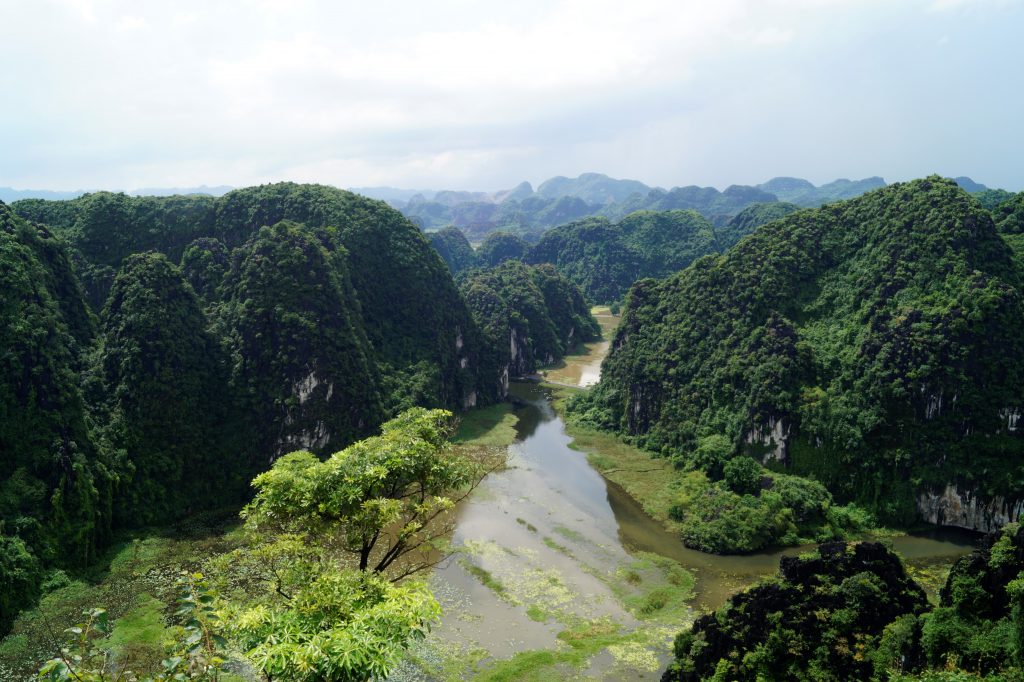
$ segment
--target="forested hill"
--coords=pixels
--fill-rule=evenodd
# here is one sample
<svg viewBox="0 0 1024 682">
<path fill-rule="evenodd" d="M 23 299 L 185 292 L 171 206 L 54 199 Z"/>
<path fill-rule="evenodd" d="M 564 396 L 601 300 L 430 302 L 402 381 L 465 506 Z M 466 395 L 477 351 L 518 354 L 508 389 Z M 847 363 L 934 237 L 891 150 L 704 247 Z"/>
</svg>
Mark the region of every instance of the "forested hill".
<svg viewBox="0 0 1024 682">
<path fill-rule="evenodd" d="M 591 218 L 555 228 L 546 232 L 538 244 L 530 249 L 524 259 L 531 263 L 551 263 L 566 277 L 581 288 L 587 297 L 598 303 L 608 303 L 621 300 L 635 281 L 644 278 L 661 278 L 679 271 L 701 256 L 723 251 L 761 224 L 787 214 L 797 208 L 786 203 L 753 204 L 725 226 L 717 228 L 694 210 L 638 211 L 613 224 L 607 218 Z"/>
<path fill-rule="evenodd" d="M 384 203 L 325 186 L 282 183 L 233 191 L 220 198 L 204 196 L 130 197 L 123 194 L 98 193 L 63 202 L 32 200 L 15 203 L 14 210 L 30 220 L 48 225 L 65 237 L 80 256 L 80 272 L 95 310 L 102 308 L 115 272 L 128 255 L 155 249 L 177 263 L 190 243 L 201 238 L 218 240 L 228 250 L 241 246 L 261 227 L 288 220 L 322 231 L 322 239 L 343 256 L 368 336 L 387 379 L 428 395 L 431 403 L 459 407 L 476 389 L 472 372 L 465 372 L 461 361 L 479 350 L 471 336 L 471 321 L 448 272 L 416 228 Z M 204 240 L 205 248 L 221 248 Z"/>
<path fill-rule="evenodd" d="M 45 568 L 88 565 L 117 528 L 163 524 L 205 509 L 242 504 L 252 477 L 280 455 L 303 448 L 320 455 L 375 433 L 384 420 L 411 406 L 463 408 L 503 398 L 513 359 L 495 352 L 475 305 L 472 315 L 447 268 L 418 229 L 385 204 L 329 187 L 285 183 L 230 192 L 223 197 L 134 197 L 100 192 L 69 201 L 25 200 L 16 207 L 30 222 L 0 202 L 0 500 L 0 632 L 16 611 L 36 598 Z M 523 312 L 511 298 L 508 310 L 526 325 L 525 337 L 541 361 L 557 360 L 576 339 L 585 340 L 597 328 L 578 290 L 549 269 L 534 269 L 529 276 L 532 309 Z"/>
<path fill-rule="evenodd" d="M 884 520 L 908 522 L 921 516 L 930 521 L 990 530 L 1019 513 L 1024 490 L 1024 444 L 1017 424 L 1024 398 L 1021 269 L 982 206 L 951 180 L 932 177 L 881 189 L 854 200 L 796 213 L 764 226 L 725 254 L 700 258 L 687 269 L 662 281 L 643 280 L 633 287 L 598 388 L 576 407 L 581 417 L 633 435 L 650 448 L 683 458 L 701 438 L 723 433 L 735 450 L 823 481 L 842 499 L 853 499 L 876 510 Z"/>
</svg>

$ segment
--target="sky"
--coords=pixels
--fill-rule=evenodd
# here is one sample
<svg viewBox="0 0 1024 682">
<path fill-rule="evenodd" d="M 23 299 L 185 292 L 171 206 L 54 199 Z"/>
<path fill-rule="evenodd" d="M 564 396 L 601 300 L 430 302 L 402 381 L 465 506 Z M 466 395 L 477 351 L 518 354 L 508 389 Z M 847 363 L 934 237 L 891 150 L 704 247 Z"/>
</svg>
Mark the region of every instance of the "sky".
<svg viewBox="0 0 1024 682">
<path fill-rule="evenodd" d="M 256 184 L 284 180 L 354 186 L 494 190 L 592 171 L 662 186 L 753 184 L 784 174 L 817 182 L 880 175 L 890 182 L 931 174 L 966 175 L 992 187 L 1024 190 L 1024 0 L 392 0 L 0 0 L 0 63 L 4 64 L 0 110 L 0 187 L 63 190 Z"/>
</svg>

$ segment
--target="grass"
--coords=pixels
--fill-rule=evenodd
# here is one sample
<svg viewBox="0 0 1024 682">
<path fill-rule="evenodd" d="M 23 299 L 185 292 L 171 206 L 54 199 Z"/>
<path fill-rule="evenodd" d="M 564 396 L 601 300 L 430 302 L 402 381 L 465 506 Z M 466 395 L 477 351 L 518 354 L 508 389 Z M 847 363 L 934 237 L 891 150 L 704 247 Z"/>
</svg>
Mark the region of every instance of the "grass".
<svg viewBox="0 0 1024 682">
<path fill-rule="evenodd" d="M 508 592 L 503 583 L 498 580 L 487 570 L 474 564 L 466 560 L 460 562 L 464 569 L 485 586 L 492 590 L 496 595 L 503 599 L 508 599 Z"/>
<path fill-rule="evenodd" d="M 166 643 L 173 640 L 174 633 L 165 626 L 163 612 L 166 607 L 165 603 L 147 594 L 139 596 L 138 605 L 115 622 L 113 631 L 101 646 L 111 652 L 116 660 L 130 662 L 131 668 L 148 669 L 155 669 L 166 656 L 165 649 Z"/>
<path fill-rule="evenodd" d="M 696 581 L 693 574 L 672 560 L 653 553 L 639 552 L 632 563 L 619 568 L 608 583 L 615 595 L 637 618 L 675 624 L 686 622 L 691 613 L 689 602 L 694 598 Z"/>
<path fill-rule="evenodd" d="M 475 678 L 488 682 L 523 681 L 543 681 L 568 677 L 571 670 L 579 671 L 597 654 L 603 650 L 631 644 L 640 644 L 643 638 L 638 632 L 623 633 L 619 624 L 604 619 L 593 621 L 584 621 L 569 627 L 557 635 L 561 646 L 556 649 L 544 649 L 521 652 L 508 659 L 497 661 Z"/>
<path fill-rule="evenodd" d="M 526 527 L 529 531 L 533 532 L 537 532 L 537 528 L 532 524 L 528 522 L 521 518 L 517 517 L 516 522 Z"/>
<path fill-rule="evenodd" d="M 678 530 L 677 524 L 670 518 L 669 511 L 675 501 L 677 484 L 681 475 L 668 460 L 653 457 L 650 453 L 623 442 L 617 435 L 572 423 L 566 419 L 566 431 L 574 440 L 569 446 L 586 454 L 589 462 L 606 478 L 621 486 L 630 496 L 641 503 L 646 513 L 672 531 Z M 563 416 L 566 401 L 580 390 L 549 384 L 554 408 Z"/>
<path fill-rule="evenodd" d="M 453 439 L 453 443 L 486 446 L 507 446 L 513 443 L 516 437 L 515 427 L 519 419 L 513 414 L 513 406 L 507 402 L 468 411 L 459 415 L 459 427 Z"/>
<path fill-rule="evenodd" d="M 146 538 L 126 538 L 108 551 L 101 562 L 82 573 L 66 580 L 42 598 L 37 606 L 19 615 L 7 637 L 0 641 L 0 679 L 13 681 L 32 679 L 40 664 L 54 656 L 65 641 L 64 629 L 83 621 L 82 612 L 93 607 L 105 608 L 116 627 L 104 646 L 109 647 L 116 660 L 128 663 L 137 674 L 159 672 L 159 661 L 165 657 L 162 644 L 167 633 L 166 626 L 173 618 L 165 619 L 168 609 L 163 605 L 173 603 L 176 596 L 174 584 L 182 570 L 195 570 L 207 559 L 232 547 L 235 540 L 231 531 L 237 523 L 236 511 L 198 516 L 174 528 L 152 530 Z"/>
<path fill-rule="evenodd" d="M 574 557 L 574 554 L 566 547 L 558 543 L 548 536 L 544 536 L 542 540 L 546 546 L 567 556 Z"/>
<path fill-rule="evenodd" d="M 579 532 L 563 526 L 555 526 L 552 531 L 571 541 L 578 542 L 582 541 L 584 536 Z"/>
</svg>

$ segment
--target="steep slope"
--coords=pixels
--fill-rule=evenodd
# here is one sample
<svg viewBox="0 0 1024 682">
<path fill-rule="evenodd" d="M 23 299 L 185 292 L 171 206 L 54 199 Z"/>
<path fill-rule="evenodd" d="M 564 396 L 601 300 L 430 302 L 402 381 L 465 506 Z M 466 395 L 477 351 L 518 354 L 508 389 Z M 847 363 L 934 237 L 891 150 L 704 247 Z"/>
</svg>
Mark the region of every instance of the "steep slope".
<svg viewBox="0 0 1024 682">
<path fill-rule="evenodd" d="M 453 276 L 477 266 L 477 255 L 464 234 L 457 227 L 449 226 L 439 231 L 427 235 L 432 246 L 445 262 Z"/>
<path fill-rule="evenodd" d="M 699 259 L 686 270 L 660 282 L 642 280 L 633 289 L 599 384 L 582 409 L 594 418 L 636 436 L 651 449 L 684 456 L 699 437 L 720 432 L 731 440 L 735 450 L 822 480 L 842 499 L 858 500 L 890 521 L 911 521 L 920 514 L 931 521 L 983 529 L 995 527 L 1021 512 L 1024 446 L 1017 427 L 1024 396 L 1024 371 L 1017 359 L 1024 350 L 1021 272 L 986 212 L 950 180 L 933 177 L 885 188 L 851 201 L 795 214 L 764 226 L 723 256 Z"/>
<path fill-rule="evenodd" d="M 327 240 L 330 250 L 310 228 L 284 221 L 258 231 L 236 254 L 223 283 L 224 302 L 217 311 L 234 362 L 232 382 L 244 397 L 245 412 L 256 435 L 257 451 L 274 456 L 302 448 L 322 452 L 348 444 L 368 434 L 383 418 L 380 390 L 381 379 L 372 361 L 372 351 L 362 326 L 358 303 L 350 281 L 346 253 Z"/>
<path fill-rule="evenodd" d="M 647 277 L 663 277 L 685 267 L 695 259 L 717 250 L 714 227 L 694 210 L 661 212 L 643 211 L 635 213 L 614 224 L 603 218 L 593 218 L 555 228 L 545 233 L 540 242 L 528 252 L 526 260 L 531 263 L 551 263 L 566 277 L 580 288 L 589 299 L 595 302 L 604 303 L 620 300 L 636 279 Z"/>
<path fill-rule="evenodd" d="M 114 450 L 122 452 L 126 463 L 115 506 L 115 517 L 118 525 L 135 526 L 166 522 L 199 510 L 224 504 L 225 500 L 241 499 L 253 469 L 251 459 L 242 459 L 252 446 L 239 437 L 247 432 L 233 412 L 235 401 L 228 387 L 228 358 L 210 332 L 198 298 L 178 268 L 163 255 L 151 252 L 128 256 L 117 276 L 103 314 L 104 345 L 99 367 L 108 394 L 106 438 Z"/>
<path fill-rule="evenodd" d="M 94 339 L 94 327 L 64 250 L 45 230 L 38 229 L 13 215 L 6 205 L 0 203 L 0 336 L 0 460 L 0 532 L 18 535 L 27 545 L 27 551 L 50 564 L 81 565 L 95 559 L 97 546 L 109 535 L 113 479 L 94 442 L 88 423 L 81 378 L 85 354 Z"/>
<path fill-rule="evenodd" d="M 98 193 L 67 202 L 19 202 L 18 210 L 61 231 L 81 256 L 79 271 L 88 289 L 95 310 L 102 306 L 117 268 L 128 255 L 146 250 L 161 251 L 177 262 L 188 245 L 200 238 L 216 238 L 229 249 L 240 247 L 261 227 L 288 220 L 316 228 L 335 227 L 337 239 L 348 253 L 351 281 L 357 293 L 366 333 L 387 378 L 401 385 L 423 381 L 430 374 L 429 403 L 458 408 L 474 393 L 477 347 L 469 329 L 472 321 L 446 268 L 420 232 L 399 213 L 383 203 L 327 186 L 281 183 L 232 191 L 220 198 L 198 196 L 174 197 L 132 197 L 122 194 Z"/>
<path fill-rule="evenodd" d="M 508 260 L 522 260 L 530 249 L 529 245 L 521 238 L 505 232 L 498 231 L 488 234 L 476 253 L 481 265 L 492 267 L 496 266 Z"/>
<path fill-rule="evenodd" d="M 574 346 L 600 337 L 600 327 L 590 313 L 579 290 L 556 272 L 551 265 L 528 266 L 517 260 L 510 260 L 495 268 L 471 272 L 463 281 L 461 288 L 477 323 L 484 332 L 490 357 L 487 366 L 498 368 L 498 373 L 490 380 L 506 388 L 509 377 L 531 374 L 541 365 L 555 362 Z"/>
<path fill-rule="evenodd" d="M 720 252 L 730 248 L 742 238 L 749 234 L 762 225 L 784 217 L 800 209 L 797 205 L 785 202 L 769 202 L 752 204 L 740 212 L 725 225 L 715 229 L 716 241 Z"/>
</svg>

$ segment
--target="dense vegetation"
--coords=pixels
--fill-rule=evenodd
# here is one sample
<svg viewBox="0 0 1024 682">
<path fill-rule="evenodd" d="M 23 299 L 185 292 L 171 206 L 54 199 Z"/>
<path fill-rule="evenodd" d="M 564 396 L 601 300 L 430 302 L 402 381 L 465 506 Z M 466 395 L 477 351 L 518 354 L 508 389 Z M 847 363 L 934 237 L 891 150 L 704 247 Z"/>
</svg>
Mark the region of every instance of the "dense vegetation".
<svg viewBox="0 0 1024 682">
<path fill-rule="evenodd" d="M 912 522 L 917 515 L 917 496 L 954 483 L 984 500 L 1018 498 L 1024 483 L 1024 446 L 1013 421 L 1024 400 L 1019 358 L 1024 341 L 1019 332 L 1023 316 L 1020 268 L 984 209 L 951 181 L 934 177 L 879 190 L 854 200 L 794 214 L 764 226 L 724 255 L 706 257 L 664 281 L 643 280 L 634 286 L 598 388 L 576 403 L 576 417 L 633 435 L 647 447 L 687 463 L 703 437 L 725 435 L 731 449 L 821 480 L 837 496 L 870 507 L 886 522 Z"/>
<path fill-rule="evenodd" d="M 0 203 L 0 318 L 0 480 L 0 538 L 12 552 L 0 582 L 6 589 L 2 599 L 6 609 L 31 598 L 38 587 L 24 584 L 39 577 L 35 557 L 51 565 L 81 566 L 95 559 L 97 549 L 109 536 L 111 525 L 111 492 L 116 481 L 108 460 L 93 441 L 80 377 L 96 334 L 94 317 L 88 309 L 65 252 L 48 231 L 28 225 Z M 0 620 L 8 621 L 11 613 L 4 612 Z"/>
<path fill-rule="evenodd" d="M 117 276 L 102 315 L 104 345 L 98 369 L 101 379 L 95 392 L 106 394 L 96 401 L 94 413 L 102 425 L 105 446 L 118 457 L 121 481 L 114 499 L 115 519 L 118 525 L 142 525 L 166 520 L 219 504 L 224 497 L 237 499 L 251 474 L 251 465 L 243 462 L 243 452 L 254 452 L 243 439 L 228 374 L 228 357 L 210 331 L 199 301 L 179 269 L 162 254 L 151 252 L 128 256 Z"/>
<path fill-rule="evenodd" d="M 715 228 L 697 213 L 688 209 L 663 212 L 642 211 L 634 213 L 614 224 L 604 218 L 591 218 L 549 230 L 535 247 L 531 248 L 525 259 L 531 263 L 551 263 L 568 279 L 581 288 L 590 300 L 600 303 L 619 301 L 637 279 L 647 277 L 664 277 L 686 267 L 696 258 L 718 250 Z"/>
<path fill-rule="evenodd" d="M 591 314 L 579 290 L 557 273 L 551 265 L 529 266 L 517 260 L 510 260 L 494 268 L 469 272 L 461 281 L 461 291 L 485 339 L 487 349 L 486 366 L 498 368 L 498 373 L 491 381 L 506 386 L 509 377 L 531 375 L 541 364 L 549 364 L 562 357 L 577 344 L 600 338 L 600 327 Z"/>
<path fill-rule="evenodd" d="M 530 247 L 524 240 L 515 235 L 499 231 L 488 234 L 476 252 L 481 265 L 492 267 L 496 266 L 508 260 L 522 260 L 526 255 Z"/>
<path fill-rule="evenodd" d="M 332 188 L 285 183 L 231 192 L 223 197 L 134 197 L 100 192 L 65 202 L 19 201 L 20 212 L 51 227 L 36 227 L 0 203 L 0 262 L 5 294 L 0 311 L 0 451 L 0 540 L 10 553 L 0 570 L 0 626 L 6 628 L 16 611 L 36 599 L 51 569 L 86 567 L 118 529 L 164 524 L 204 509 L 241 504 L 248 493 L 248 480 L 280 455 L 300 447 L 320 456 L 374 432 L 385 419 L 414 406 L 463 408 L 504 398 L 510 362 L 484 340 L 493 330 L 480 329 L 441 259 L 415 227 L 386 205 Z M 550 269 L 521 266 L 530 289 L 520 299 L 504 288 L 516 319 L 530 319 L 523 336 L 542 360 L 559 357 L 576 341 L 592 338 L 597 330 L 580 293 Z M 529 313 L 515 306 L 530 300 Z"/>
<path fill-rule="evenodd" d="M 229 250 L 242 246 L 258 228 L 289 220 L 313 229 L 332 228 L 330 241 L 347 252 L 350 280 L 358 298 L 366 333 L 388 385 L 407 384 L 425 386 L 433 404 L 456 407 L 475 390 L 475 364 L 466 372 L 462 360 L 478 351 L 470 336 L 471 321 L 450 276 L 417 229 L 385 204 L 326 186 L 280 183 L 234 191 L 218 198 L 205 196 L 137 197 L 101 192 L 62 202 L 31 200 L 17 202 L 16 210 L 25 218 L 51 226 L 70 243 L 94 309 L 102 308 L 117 269 L 129 254 L 150 250 L 160 251 L 177 263 L 188 250 L 184 265 L 204 297 L 212 298 L 217 278 L 226 270 L 216 240 Z M 462 354 L 455 348 L 460 331 L 467 337 Z"/>
<path fill-rule="evenodd" d="M 821 186 L 816 186 L 804 179 L 788 177 L 777 177 L 757 186 L 761 190 L 774 194 L 780 201 L 793 203 L 802 207 L 815 207 L 836 201 L 854 198 L 867 192 L 886 186 L 885 181 L 879 177 L 871 177 L 860 180 L 839 179 Z"/>
<path fill-rule="evenodd" d="M 990 680 L 1018 680 L 1024 661 L 1024 532 L 1014 523 L 986 538 L 981 548 L 957 561 L 944 584 L 937 607 L 929 605 L 921 588 L 907 575 L 898 557 L 877 543 L 823 544 L 813 555 L 782 559 L 779 576 L 734 596 L 716 613 L 703 616 L 675 639 L 676 658 L 662 680 L 837 680 L 971 679 L 967 674 L 991 675 Z"/>
<path fill-rule="evenodd" d="M 227 671 L 249 668 L 265 679 L 294 682 L 357 682 L 386 677 L 410 642 L 422 637 L 439 614 L 439 606 L 423 581 L 405 579 L 445 556 L 432 542 L 450 530 L 447 512 L 475 487 L 490 464 L 466 451 L 455 451 L 447 444 L 454 425 L 451 412 L 414 408 L 383 424 L 380 435 L 353 444 L 323 461 L 303 450 L 278 458 L 271 469 L 254 478 L 255 498 L 241 513 L 246 522 L 235 540 L 236 548 L 207 560 L 208 576 L 187 572 L 176 581 L 177 607 L 171 620 L 180 623 L 162 661 L 134 659 L 131 652 L 110 648 L 114 627 L 104 608 L 89 608 L 84 622 L 68 630 L 73 641 L 40 669 L 40 678 L 57 682 L 99 682 L 110 679 L 136 679 L 144 673 L 151 682 L 210 682 L 227 678 Z"/>
<path fill-rule="evenodd" d="M 731 247 L 745 236 L 753 232 L 757 227 L 782 218 L 800 209 L 796 204 L 785 202 L 768 202 L 753 204 L 744 209 L 724 225 L 715 229 L 715 234 L 718 247 L 723 251 Z"/>
<path fill-rule="evenodd" d="M 445 262 L 453 276 L 457 275 L 478 265 L 478 257 L 465 235 L 457 227 L 449 226 L 441 230 L 427 234 L 431 244 Z"/>
</svg>

